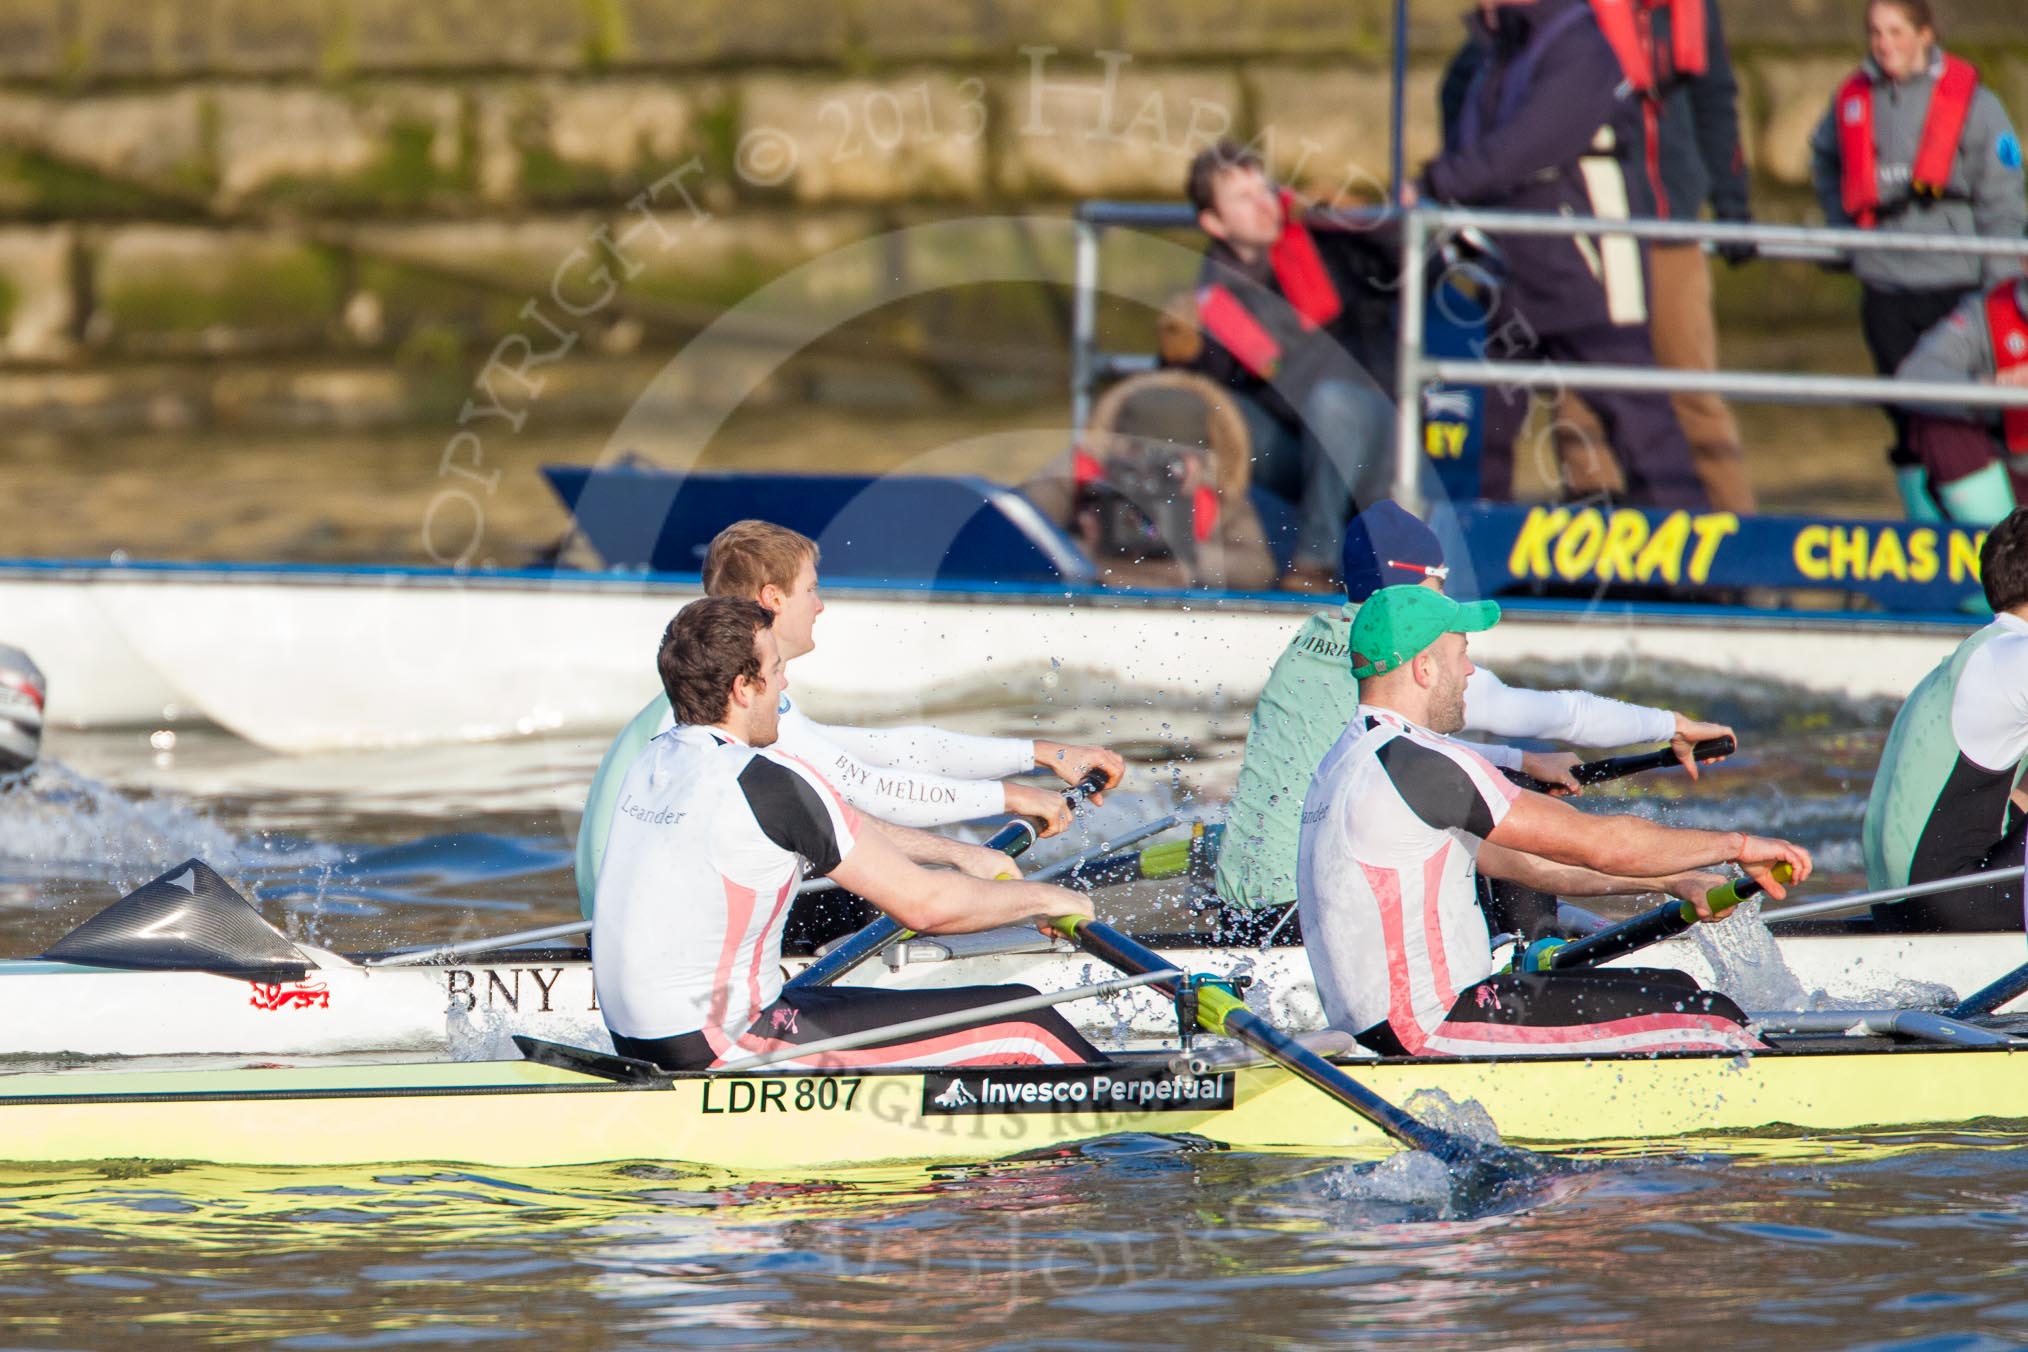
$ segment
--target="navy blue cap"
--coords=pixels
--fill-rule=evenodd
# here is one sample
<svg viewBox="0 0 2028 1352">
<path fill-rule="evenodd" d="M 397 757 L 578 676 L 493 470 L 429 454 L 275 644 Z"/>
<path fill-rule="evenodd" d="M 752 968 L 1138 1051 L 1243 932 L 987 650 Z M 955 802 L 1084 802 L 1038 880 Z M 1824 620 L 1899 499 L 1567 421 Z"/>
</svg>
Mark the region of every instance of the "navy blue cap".
<svg viewBox="0 0 2028 1352">
<path fill-rule="evenodd" d="M 1419 584 L 1432 575 L 1440 578 L 1447 575 L 1442 547 L 1430 528 L 1391 499 L 1383 499 L 1352 520 L 1345 533 L 1341 569 L 1350 602 L 1361 603 L 1386 586 Z"/>
</svg>

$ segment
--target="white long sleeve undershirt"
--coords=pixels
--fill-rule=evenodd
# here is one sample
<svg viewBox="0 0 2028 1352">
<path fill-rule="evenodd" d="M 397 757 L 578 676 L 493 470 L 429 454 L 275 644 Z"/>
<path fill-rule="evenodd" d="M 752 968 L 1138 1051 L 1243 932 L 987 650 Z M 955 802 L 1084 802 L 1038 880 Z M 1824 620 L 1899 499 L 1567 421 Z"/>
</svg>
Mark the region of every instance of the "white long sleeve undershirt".
<svg viewBox="0 0 2028 1352">
<path fill-rule="evenodd" d="M 1004 779 L 1035 769 L 1035 752 L 1032 740 L 964 734 L 924 725 L 866 728 L 810 723 L 817 733 L 867 764 L 886 767 L 905 766 L 916 772 L 967 780 Z"/>
<path fill-rule="evenodd" d="M 963 777 L 911 769 L 898 769 L 858 753 L 872 736 L 877 756 L 901 755 L 911 741 L 907 734 L 935 731 L 929 729 L 845 730 L 815 723 L 792 706 L 781 715 L 776 748 L 810 765 L 828 780 L 849 804 L 874 816 L 906 827 L 929 828 L 1005 812 L 1005 789 L 996 779 Z M 938 756 L 939 769 L 959 763 L 1011 767 L 1010 751 L 964 744 L 1013 739 L 975 738 L 939 732 L 936 737 L 919 739 L 924 754 Z M 1032 748 L 1023 764 L 1009 769 L 990 768 L 977 772 L 983 775 L 1010 773 L 1033 764 Z M 890 740 L 881 733 L 904 734 Z M 920 764 L 911 754 L 910 765 Z"/>
<path fill-rule="evenodd" d="M 1490 671 L 1478 666 L 1467 680 L 1465 696 L 1465 726 L 1468 731 L 1483 732 L 1501 738 L 1539 738 L 1597 749 L 1670 740 L 1676 727 L 1671 711 L 1630 704 L 1578 690 L 1540 691 L 1509 687 Z M 1519 765 L 1519 752 L 1514 752 L 1514 765 Z"/>
</svg>

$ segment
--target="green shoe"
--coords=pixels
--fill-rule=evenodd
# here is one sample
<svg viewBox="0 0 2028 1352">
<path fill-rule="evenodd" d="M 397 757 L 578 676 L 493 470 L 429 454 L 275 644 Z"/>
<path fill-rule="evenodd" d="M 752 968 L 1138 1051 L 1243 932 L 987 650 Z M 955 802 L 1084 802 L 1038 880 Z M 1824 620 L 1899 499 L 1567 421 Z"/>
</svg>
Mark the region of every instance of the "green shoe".
<svg viewBox="0 0 2028 1352">
<path fill-rule="evenodd" d="M 1899 465 L 1894 468 L 1896 482 L 1904 507 L 1907 519 L 1914 522 L 1935 523 L 1943 520 L 1943 516 L 1930 492 L 1927 471 L 1919 465 Z"/>
<path fill-rule="evenodd" d="M 2002 520 L 2014 510 L 2016 503 L 2009 475 L 2001 464 L 1995 461 L 1970 475 L 1936 488 L 1936 496 L 1948 518 L 1958 524 L 1990 526 Z"/>
</svg>

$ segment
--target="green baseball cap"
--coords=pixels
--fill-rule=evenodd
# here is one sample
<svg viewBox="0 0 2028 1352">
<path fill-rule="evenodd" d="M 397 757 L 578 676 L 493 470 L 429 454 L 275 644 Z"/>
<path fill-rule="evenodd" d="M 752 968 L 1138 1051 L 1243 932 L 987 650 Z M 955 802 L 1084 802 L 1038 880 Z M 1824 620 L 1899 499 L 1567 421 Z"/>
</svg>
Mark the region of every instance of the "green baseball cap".
<svg viewBox="0 0 2028 1352">
<path fill-rule="evenodd" d="M 1498 605 L 1490 600 L 1462 603 L 1421 585 L 1395 585 L 1380 589 L 1360 605 L 1350 635 L 1350 660 L 1353 677 L 1362 680 L 1389 672 L 1409 662 L 1447 632 L 1470 633 L 1491 629 L 1501 617 Z"/>
</svg>

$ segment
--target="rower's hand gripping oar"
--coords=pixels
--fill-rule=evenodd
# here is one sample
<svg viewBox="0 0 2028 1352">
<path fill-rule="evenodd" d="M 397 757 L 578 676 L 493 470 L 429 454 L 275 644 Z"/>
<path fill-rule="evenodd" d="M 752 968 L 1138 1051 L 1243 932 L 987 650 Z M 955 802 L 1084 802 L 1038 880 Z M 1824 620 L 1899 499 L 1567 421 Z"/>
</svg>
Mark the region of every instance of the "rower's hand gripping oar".
<svg viewBox="0 0 2028 1352">
<path fill-rule="evenodd" d="M 1581 786 L 1590 786 L 1654 770 L 1678 767 L 1682 763 L 1673 748 L 1665 747 L 1655 751 L 1602 759 L 1577 765 L 1572 768 L 1571 777 Z M 1698 742 L 1692 748 L 1693 759 L 1701 763 L 1731 756 L 1737 751 L 1737 743 L 1733 737 L 1725 736 Z M 1559 786 L 1511 769 L 1507 777 L 1527 788 L 1539 792 L 1551 792 Z"/>
<path fill-rule="evenodd" d="M 1174 999 L 1187 994 L 1199 1027 L 1210 1034 L 1232 1037 L 1355 1112 L 1408 1148 L 1429 1152 L 1458 1171 L 1471 1188 L 1491 1188 L 1519 1176 L 1542 1173 L 1544 1158 L 1527 1151 L 1481 1143 L 1431 1126 L 1384 1099 L 1247 1008 L 1230 987 L 1214 982 L 1193 982 L 1155 952 L 1103 923 L 1077 916 L 1053 919 L 1051 926 L 1096 957 L 1129 974 L 1172 973 L 1167 979 L 1151 982 L 1151 988 Z"/>
<path fill-rule="evenodd" d="M 785 984 L 785 990 L 794 991 L 827 987 L 895 941 L 911 936 L 912 932 L 884 914 L 846 939 Z M 1039 837 L 1039 828 L 1033 819 L 1017 816 L 984 842 L 984 848 L 1001 851 L 1011 858 L 1021 856 Z M 1091 796 L 1105 790 L 1110 779 L 1103 769 L 1093 771 L 1062 795 L 1072 809 Z"/>
<path fill-rule="evenodd" d="M 1540 972 L 1591 967 L 1682 933 L 1700 920 L 1696 907 L 1689 901 L 1672 901 L 1577 940 L 1542 939 L 1528 946 L 1516 964 L 1517 971 Z M 1705 897 L 1706 905 L 1714 916 L 1720 916 L 1765 890 L 1759 882 L 1744 876 L 1711 890 Z M 1771 873 L 1784 887 L 1792 881 L 1793 871 L 1787 863 L 1776 864 Z"/>
</svg>

